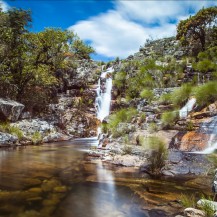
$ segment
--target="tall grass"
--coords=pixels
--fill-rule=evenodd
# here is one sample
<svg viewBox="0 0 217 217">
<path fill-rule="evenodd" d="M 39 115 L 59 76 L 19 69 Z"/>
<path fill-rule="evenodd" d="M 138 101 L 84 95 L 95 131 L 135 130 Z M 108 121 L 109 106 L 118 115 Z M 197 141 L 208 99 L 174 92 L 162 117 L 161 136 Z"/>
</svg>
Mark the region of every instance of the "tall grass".
<svg viewBox="0 0 217 217">
<path fill-rule="evenodd" d="M 150 164 L 150 171 L 153 175 L 157 175 L 161 174 L 162 170 L 163 167 L 165 166 L 168 155 L 168 150 L 167 150 L 165 142 L 160 138 L 158 137 L 148 137 L 146 141 L 146 149 L 148 146 L 150 150 L 151 148 L 151 153 L 149 157 L 148 156 L 148 160 Z"/>
<path fill-rule="evenodd" d="M 196 98 L 198 106 L 205 106 L 217 100 L 217 81 L 211 81 L 203 85 L 195 87 L 193 90 L 193 93 Z"/>
<path fill-rule="evenodd" d="M 168 128 L 174 126 L 176 121 L 178 120 L 179 116 L 179 115 L 178 111 L 168 111 L 170 112 L 165 112 L 161 115 L 161 119 L 162 125 L 164 128 Z"/>
<path fill-rule="evenodd" d="M 8 122 L 4 122 L 0 123 L 0 131 L 11 134 L 17 136 L 20 141 L 23 137 L 24 136 L 22 130 L 19 128 L 15 126 L 11 126 Z"/>
<path fill-rule="evenodd" d="M 195 208 L 196 206 L 196 200 L 197 202 L 195 195 L 193 194 L 189 195 L 185 194 L 181 194 L 180 201 L 181 199 L 181 205 L 182 203 L 183 207 L 188 208 L 190 207 Z"/>
<path fill-rule="evenodd" d="M 170 99 L 172 103 L 175 107 L 179 107 L 183 106 L 186 101 L 187 101 L 191 94 L 192 88 L 192 84 L 190 84 L 186 83 L 188 84 L 183 84 L 180 88 L 173 91 L 170 96 Z"/>
<path fill-rule="evenodd" d="M 122 109 L 113 114 L 109 117 L 109 121 L 107 125 L 107 127 L 112 133 L 116 132 L 117 128 L 119 123 L 126 123 L 131 121 L 133 117 L 137 114 L 137 110 L 133 108 L 128 108 L 130 109 Z"/>
</svg>

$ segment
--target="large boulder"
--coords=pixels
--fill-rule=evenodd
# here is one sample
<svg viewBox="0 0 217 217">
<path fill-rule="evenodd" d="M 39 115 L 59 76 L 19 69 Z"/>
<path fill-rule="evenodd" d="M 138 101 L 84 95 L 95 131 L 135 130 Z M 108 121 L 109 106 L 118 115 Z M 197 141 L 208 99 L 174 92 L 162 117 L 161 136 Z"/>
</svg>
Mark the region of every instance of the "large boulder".
<svg viewBox="0 0 217 217">
<path fill-rule="evenodd" d="M 0 120 L 6 121 L 4 120 L 14 121 L 12 122 L 17 121 L 24 108 L 24 105 L 15 101 L 6 99 L 0 98 Z"/>
</svg>

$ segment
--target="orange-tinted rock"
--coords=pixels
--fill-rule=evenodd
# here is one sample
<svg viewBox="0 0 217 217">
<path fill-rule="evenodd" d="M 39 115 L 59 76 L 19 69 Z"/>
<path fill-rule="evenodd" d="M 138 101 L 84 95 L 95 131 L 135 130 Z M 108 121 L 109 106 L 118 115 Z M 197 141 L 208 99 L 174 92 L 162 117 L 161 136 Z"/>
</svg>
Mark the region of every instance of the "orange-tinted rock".
<svg viewBox="0 0 217 217">
<path fill-rule="evenodd" d="M 187 151 L 198 150 L 202 150 L 206 148 L 208 143 L 208 141 L 210 137 L 210 135 L 193 131 L 189 132 L 187 132 L 181 139 L 180 146 L 180 150 Z"/>
</svg>

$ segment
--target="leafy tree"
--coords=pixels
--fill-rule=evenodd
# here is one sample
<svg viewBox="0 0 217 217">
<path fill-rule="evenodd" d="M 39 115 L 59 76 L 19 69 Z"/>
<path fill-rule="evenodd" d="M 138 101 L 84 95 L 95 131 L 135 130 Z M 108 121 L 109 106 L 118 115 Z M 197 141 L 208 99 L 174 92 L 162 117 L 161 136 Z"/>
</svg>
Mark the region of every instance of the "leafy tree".
<svg viewBox="0 0 217 217">
<path fill-rule="evenodd" d="M 217 15 L 217 7 L 215 6 L 216 7 L 205 8 L 201 9 L 196 15 L 192 16 L 185 20 L 180 21 L 177 28 L 177 33 L 176 37 L 179 41 L 180 40 L 183 45 L 192 45 L 196 44 L 196 45 L 200 44 L 200 48 L 203 52 L 205 50 L 208 38 L 207 36 L 216 33 Z M 217 39 L 215 36 L 214 40 L 216 41 Z"/>
<path fill-rule="evenodd" d="M 4 12 L 0 9 L 0 92 L 0 96 L 15 99 L 25 104 L 28 109 L 32 109 L 36 108 L 40 111 L 55 98 L 56 88 L 62 85 L 63 81 L 63 74 L 72 72 L 76 66 L 73 60 L 84 58 L 88 59 L 90 54 L 94 51 L 89 45 L 85 45 L 83 41 L 81 41 L 77 35 L 70 31 L 63 31 L 57 28 L 48 28 L 41 32 L 37 33 L 31 33 L 27 30 L 31 23 L 31 17 L 30 12 L 20 9 L 14 9 Z"/>
</svg>

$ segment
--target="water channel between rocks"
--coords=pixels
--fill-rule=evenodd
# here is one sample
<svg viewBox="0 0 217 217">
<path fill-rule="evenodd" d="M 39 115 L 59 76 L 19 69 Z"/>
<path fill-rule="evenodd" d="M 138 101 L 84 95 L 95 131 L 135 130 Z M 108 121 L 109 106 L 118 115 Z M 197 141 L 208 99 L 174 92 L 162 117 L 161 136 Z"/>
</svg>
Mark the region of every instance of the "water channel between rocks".
<svg viewBox="0 0 217 217">
<path fill-rule="evenodd" d="M 0 150 L 0 217 L 7 217 L 79 217 L 152 217 L 175 216 L 181 209 L 180 205 L 177 201 L 182 193 L 200 193 L 210 192 L 209 185 L 207 178 L 193 179 L 165 180 L 167 179 L 155 180 L 149 178 L 134 168 L 130 168 L 114 166 L 99 161 L 91 162 L 86 159 L 86 149 L 95 141 L 89 140 L 80 140 L 75 142 L 71 141 L 58 143 L 46 144 L 39 146 L 20 147 L 13 149 Z"/>
</svg>

